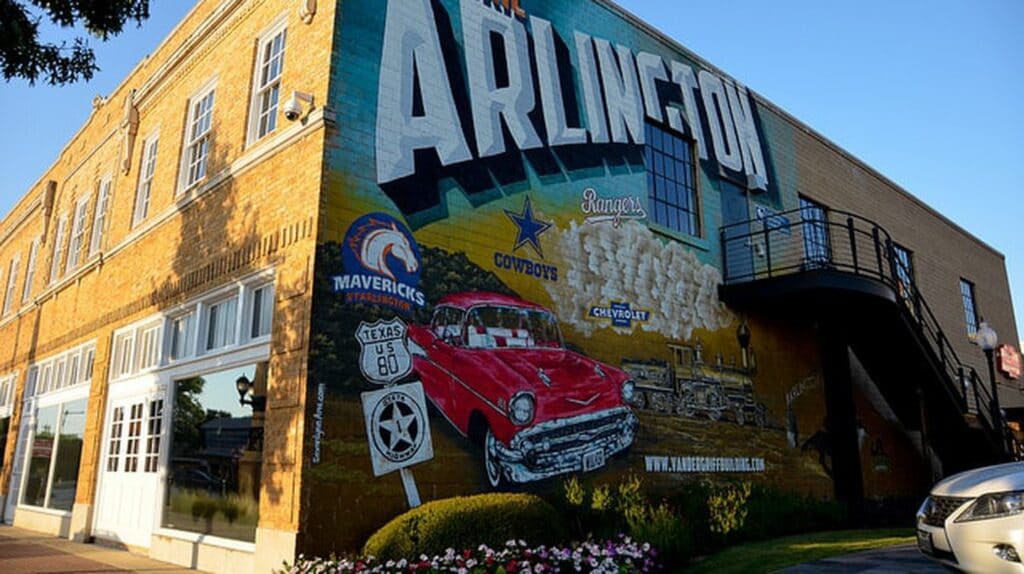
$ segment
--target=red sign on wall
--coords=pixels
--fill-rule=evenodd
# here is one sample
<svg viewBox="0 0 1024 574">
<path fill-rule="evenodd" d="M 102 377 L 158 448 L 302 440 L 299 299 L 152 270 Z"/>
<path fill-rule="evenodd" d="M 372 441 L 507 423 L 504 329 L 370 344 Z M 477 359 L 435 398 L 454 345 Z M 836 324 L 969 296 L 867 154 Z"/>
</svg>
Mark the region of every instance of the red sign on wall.
<svg viewBox="0 0 1024 574">
<path fill-rule="evenodd" d="M 997 351 L 997 369 L 1009 378 L 1015 380 L 1020 377 L 1022 365 L 1021 356 L 1017 349 L 1012 345 L 1001 345 Z"/>
</svg>

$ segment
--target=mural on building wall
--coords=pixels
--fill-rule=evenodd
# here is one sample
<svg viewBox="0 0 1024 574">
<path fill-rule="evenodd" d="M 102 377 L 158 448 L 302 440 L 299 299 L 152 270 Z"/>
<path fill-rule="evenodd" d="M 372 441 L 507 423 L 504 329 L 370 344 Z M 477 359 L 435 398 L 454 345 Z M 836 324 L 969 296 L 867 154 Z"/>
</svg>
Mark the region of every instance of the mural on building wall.
<svg viewBox="0 0 1024 574">
<path fill-rule="evenodd" d="M 720 177 L 762 190 L 762 201 L 778 201 L 779 194 L 753 102 L 740 84 L 706 70 L 594 2 L 522 3 L 523 16 L 477 0 L 409 0 L 345 5 L 332 101 L 339 118 L 328 156 L 328 190 L 318 245 L 309 379 L 312 462 L 303 478 L 312 484 L 306 532 L 337 550 L 355 547 L 385 521 L 409 508 L 408 484 L 394 475 L 375 476 L 372 441 L 411 450 L 405 412 L 383 411 L 376 426 L 365 424 L 359 396 L 387 384 L 421 384 L 427 403 L 433 457 L 410 468 L 423 501 L 511 487 L 551 495 L 570 474 L 604 482 L 643 472 L 651 489 L 676 489 L 695 476 L 737 476 L 829 497 L 833 485 L 815 450 L 800 448 L 820 425 L 824 407 L 813 328 L 799 323 L 741 315 L 720 303 Z M 693 159 L 660 167 L 682 183 L 663 194 L 648 168 L 651 146 L 685 146 Z M 664 203 L 696 215 L 689 228 Z M 651 125 L 676 139 L 649 142 Z M 692 202 L 681 194 L 685 184 L 698 191 Z"/>
</svg>

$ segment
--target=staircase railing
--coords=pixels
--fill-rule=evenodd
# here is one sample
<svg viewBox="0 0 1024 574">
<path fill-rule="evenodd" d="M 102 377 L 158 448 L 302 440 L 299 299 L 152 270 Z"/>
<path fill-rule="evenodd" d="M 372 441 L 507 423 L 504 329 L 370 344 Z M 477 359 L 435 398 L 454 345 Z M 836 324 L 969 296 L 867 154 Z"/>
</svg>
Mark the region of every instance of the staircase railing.
<svg viewBox="0 0 1024 574">
<path fill-rule="evenodd" d="M 720 230 L 725 285 L 731 285 L 801 273 L 820 271 L 837 271 L 880 281 L 892 288 L 897 295 L 902 311 L 926 343 L 941 371 L 950 396 L 962 413 L 973 415 L 986 432 L 1001 445 L 1004 452 L 1011 455 L 1017 445 L 1011 444 L 1012 436 L 1002 415 L 993 408 L 991 392 L 973 367 L 963 363 L 950 343 L 934 313 L 915 285 L 911 252 L 902 249 L 880 225 L 857 214 L 814 207 L 804 207 L 724 226 Z"/>
</svg>

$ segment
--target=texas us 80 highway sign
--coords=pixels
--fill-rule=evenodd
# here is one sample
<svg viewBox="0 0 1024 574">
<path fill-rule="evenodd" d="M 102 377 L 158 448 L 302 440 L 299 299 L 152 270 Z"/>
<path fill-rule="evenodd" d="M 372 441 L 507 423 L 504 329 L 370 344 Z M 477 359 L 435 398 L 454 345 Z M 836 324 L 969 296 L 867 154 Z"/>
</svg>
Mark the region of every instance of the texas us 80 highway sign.
<svg viewBox="0 0 1024 574">
<path fill-rule="evenodd" d="M 374 475 L 379 476 L 433 459 L 433 449 L 422 383 L 415 382 L 364 393 L 361 395 Z"/>
<path fill-rule="evenodd" d="M 412 372 L 412 358 L 408 350 L 406 324 L 397 317 L 386 321 L 380 320 L 373 323 L 362 322 L 356 330 L 355 336 L 360 345 L 360 369 L 364 377 L 372 383 L 386 385 L 396 383 Z"/>
</svg>

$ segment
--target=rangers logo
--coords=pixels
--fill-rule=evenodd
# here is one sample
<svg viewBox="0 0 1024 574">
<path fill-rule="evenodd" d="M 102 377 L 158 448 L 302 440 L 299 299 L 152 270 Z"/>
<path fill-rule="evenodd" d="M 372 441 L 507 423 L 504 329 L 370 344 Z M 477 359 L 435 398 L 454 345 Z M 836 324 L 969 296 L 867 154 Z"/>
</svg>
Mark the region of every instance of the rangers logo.
<svg viewBox="0 0 1024 574">
<path fill-rule="evenodd" d="M 407 326 L 398 317 L 390 320 L 371 323 L 362 322 L 357 329 L 355 335 L 361 347 L 360 360 L 360 369 L 365 378 L 374 383 L 386 385 L 395 383 L 410 374 L 412 370 L 412 362 L 407 343 Z"/>
<path fill-rule="evenodd" d="M 345 293 L 346 302 L 387 306 L 405 313 L 411 313 L 414 307 L 421 307 L 426 303 L 424 293 L 417 288 L 421 269 L 419 248 L 406 226 L 391 216 L 383 213 L 372 213 L 358 218 L 349 228 L 342 247 L 342 257 L 346 274 L 333 277 L 334 292 Z"/>
</svg>

